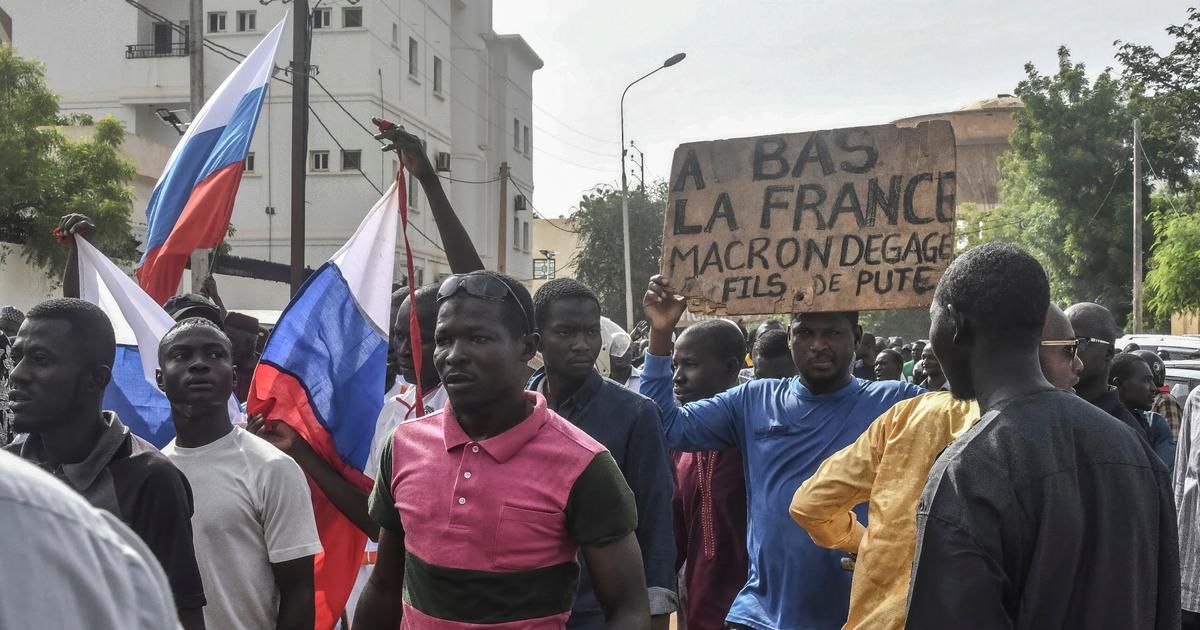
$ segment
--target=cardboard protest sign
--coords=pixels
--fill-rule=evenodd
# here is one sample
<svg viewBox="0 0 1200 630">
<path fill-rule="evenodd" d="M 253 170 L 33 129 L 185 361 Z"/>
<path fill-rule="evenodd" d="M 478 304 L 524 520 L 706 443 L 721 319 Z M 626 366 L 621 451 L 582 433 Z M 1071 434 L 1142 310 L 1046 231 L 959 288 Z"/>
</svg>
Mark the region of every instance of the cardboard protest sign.
<svg viewBox="0 0 1200 630">
<path fill-rule="evenodd" d="M 930 121 L 911 128 L 887 125 L 681 144 L 674 154 L 660 270 L 678 292 L 691 298 L 691 308 L 696 312 L 720 310 L 731 315 L 927 307 L 954 250 L 956 153 L 953 129 L 948 121 Z"/>
</svg>

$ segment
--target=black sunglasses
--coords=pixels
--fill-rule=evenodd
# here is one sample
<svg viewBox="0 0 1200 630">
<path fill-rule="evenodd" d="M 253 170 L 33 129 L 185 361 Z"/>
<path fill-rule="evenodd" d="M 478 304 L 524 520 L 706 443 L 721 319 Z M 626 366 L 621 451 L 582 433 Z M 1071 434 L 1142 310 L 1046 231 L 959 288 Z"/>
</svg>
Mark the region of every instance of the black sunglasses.
<svg viewBox="0 0 1200 630">
<path fill-rule="evenodd" d="M 525 332 L 529 334 L 529 315 L 516 293 L 504 282 L 492 275 L 482 272 L 472 272 L 467 274 L 455 274 L 446 279 L 441 285 L 438 292 L 437 301 L 441 302 L 451 297 L 461 291 L 466 291 L 470 296 L 491 301 L 504 303 L 510 295 L 513 301 L 522 312 Z"/>
<path fill-rule="evenodd" d="M 1057 340 L 1041 341 L 1040 345 L 1044 347 L 1062 347 L 1067 355 L 1073 360 L 1076 358 L 1083 342 L 1081 338 L 1067 340 Z"/>
</svg>

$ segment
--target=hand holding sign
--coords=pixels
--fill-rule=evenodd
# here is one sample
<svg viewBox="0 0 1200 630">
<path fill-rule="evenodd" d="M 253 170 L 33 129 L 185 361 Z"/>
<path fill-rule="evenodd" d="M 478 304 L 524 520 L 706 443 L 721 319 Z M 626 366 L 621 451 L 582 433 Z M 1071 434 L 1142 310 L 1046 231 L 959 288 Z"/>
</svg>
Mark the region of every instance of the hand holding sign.
<svg viewBox="0 0 1200 630">
<path fill-rule="evenodd" d="M 703 309 L 721 308 L 729 314 L 757 314 L 927 307 L 937 282 L 952 258 L 954 242 L 955 148 L 953 130 L 947 121 L 934 121 L 904 128 L 891 125 L 692 143 L 680 146 L 675 153 L 660 267 L 668 282 Z"/>
</svg>

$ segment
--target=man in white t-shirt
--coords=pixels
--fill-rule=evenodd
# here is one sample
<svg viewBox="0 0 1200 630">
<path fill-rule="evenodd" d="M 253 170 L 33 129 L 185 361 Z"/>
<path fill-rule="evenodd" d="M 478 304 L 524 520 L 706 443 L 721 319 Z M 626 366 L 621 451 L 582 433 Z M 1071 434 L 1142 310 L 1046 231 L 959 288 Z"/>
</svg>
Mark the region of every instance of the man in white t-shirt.
<svg viewBox="0 0 1200 630">
<path fill-rule="evenodd" d="M 225 630 L 312 629 L 314 624 L 313 560 L 321 548 L 307 482 L 297 463 L 260 438 L 231 423 L 226 404 L 235 386 L 230 341 L 214 324 L 202 319 L 187 319 L 173 327 L 160 341 L 158 381 L 171 405 L 177 436 L 162 452 L 187 476 L 195 497 L 194 542 L 208 601 L 203 611 L 207 628 Z"/>
</svg>

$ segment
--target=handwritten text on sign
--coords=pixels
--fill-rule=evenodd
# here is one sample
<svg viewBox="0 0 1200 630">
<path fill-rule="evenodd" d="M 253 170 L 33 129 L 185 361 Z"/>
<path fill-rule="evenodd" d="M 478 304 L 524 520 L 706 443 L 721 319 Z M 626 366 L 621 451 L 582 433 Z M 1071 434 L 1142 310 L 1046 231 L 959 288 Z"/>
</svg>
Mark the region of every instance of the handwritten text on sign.
<svg viewBox="0 0 1200 630">
<path fill-rule="evenodd" d="M 674 154 L 660 268 L 673 286 L 702 308 L 722 305 L 729 315 L 928 307 L 933 290 L 953 255 L 955 215 L 955 143 L 952 127 L 944 120 L 903 128 L 890 125 L 682 144 Z"/>
</svg>

